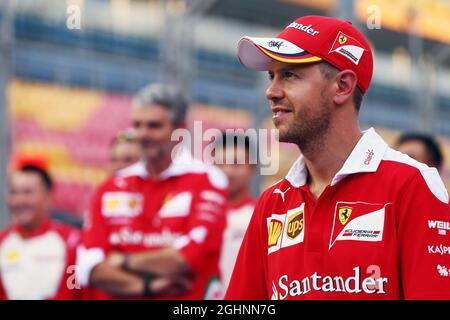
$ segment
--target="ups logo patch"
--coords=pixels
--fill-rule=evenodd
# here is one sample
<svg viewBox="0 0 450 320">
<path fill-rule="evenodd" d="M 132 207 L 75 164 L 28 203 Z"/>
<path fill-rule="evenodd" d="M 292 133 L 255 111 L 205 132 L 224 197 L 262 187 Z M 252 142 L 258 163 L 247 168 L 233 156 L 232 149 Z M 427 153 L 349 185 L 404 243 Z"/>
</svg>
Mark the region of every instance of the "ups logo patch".
<svg viewBox="0 0 450 320">
<path fill-rule="evenodd" d="M 290 239 L 294 239 L 302 232 L 304 224 L 303 213 L 303 211 L 298 211 L 298 212 L 294 214 L 289 218 L 287 227 L 286 234 Z"/>
</svg>

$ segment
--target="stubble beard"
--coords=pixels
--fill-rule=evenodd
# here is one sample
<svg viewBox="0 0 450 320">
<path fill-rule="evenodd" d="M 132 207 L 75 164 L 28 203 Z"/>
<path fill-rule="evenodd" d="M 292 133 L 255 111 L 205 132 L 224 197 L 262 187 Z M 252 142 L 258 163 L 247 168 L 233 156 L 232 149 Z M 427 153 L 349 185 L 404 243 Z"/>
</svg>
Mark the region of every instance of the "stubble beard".
<svg viewBox="0 0 450 320">
<path fill-rule="evenodd" d="M 325 99 L 322 99 L 320 107 L 320 113 L 314 114 L 314 112 L 307 108 L 301 107 L 291 123 L 289 124 L 285 130 L 280 130 L 279 135 L 279 141 L 282 142 L 292 143 L 297 145 L 303 154 L 310 153 L 318 150 L 323 146 L 324 138 L 330 127 L 331 117 L 331 106 L 326 103 Z"/>
</svg>

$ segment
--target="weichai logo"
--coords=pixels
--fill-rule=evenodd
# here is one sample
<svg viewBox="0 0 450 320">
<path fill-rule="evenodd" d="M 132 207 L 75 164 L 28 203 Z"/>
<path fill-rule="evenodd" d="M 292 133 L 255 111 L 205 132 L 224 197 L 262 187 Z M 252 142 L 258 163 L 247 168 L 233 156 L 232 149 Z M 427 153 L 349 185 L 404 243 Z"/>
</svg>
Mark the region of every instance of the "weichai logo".
<svg viewBox="0 0 450 320">
<path fill-rule="evenodd" d="M 277 244 L 281 235 L 282 229 L 282 222 L 272 219 L 269 226 L 268 241 L 268 246 L 271 247 Z"/>
<path fill-rule="evenodd" d="M 438 229 L 438 234 L 441 235 L 446 235 L 448 230 L 449 232 L 450 230 L 450 222 L 446 221 L 432 220 L 428 220 L 428 228 L 431 229 Z"/>
</svg>

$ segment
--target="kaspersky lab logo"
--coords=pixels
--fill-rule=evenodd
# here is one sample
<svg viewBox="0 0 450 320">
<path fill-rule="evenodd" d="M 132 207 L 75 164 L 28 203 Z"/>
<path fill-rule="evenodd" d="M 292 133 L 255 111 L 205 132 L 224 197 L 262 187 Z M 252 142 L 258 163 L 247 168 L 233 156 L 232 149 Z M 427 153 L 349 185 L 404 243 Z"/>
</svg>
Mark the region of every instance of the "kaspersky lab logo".
<svg viewBox="0 0 450 320">
<path fill-rule="evenodd" d="M 276 283 L 272 280 L 272 300 L 283 300 L 289 298 L 293 298 L 307 294 L 313 291 L 320 291 L 324 293 L 333 293 L 340 292 L 354 294 L 386 294 L 385 286 L 388 282 L 388 277 L 379 277 L 379 266 L 377 270 L 374 266 L 370 266 L 366 269 L 368 276 L 364 278 L 361 271 L 361 267 L 353 267 L 353 275 L 347 277 L 339 276 L 324 276 L 320 275 L 316 272 L 302 279 L 291 278 L 286 274 L 281 276 Z"/>
</svg>

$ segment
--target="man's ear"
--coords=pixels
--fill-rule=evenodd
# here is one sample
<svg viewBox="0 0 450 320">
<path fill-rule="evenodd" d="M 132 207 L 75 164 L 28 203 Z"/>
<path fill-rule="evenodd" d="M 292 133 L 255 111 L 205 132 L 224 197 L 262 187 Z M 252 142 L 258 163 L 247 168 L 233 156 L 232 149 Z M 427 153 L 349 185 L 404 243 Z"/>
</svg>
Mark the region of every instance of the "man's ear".
<svg viewBox="0 0 450 320">
<path fill-rule="evenodd" d="M 337 88 L 335 94 L 333 98 L 334 103 L 338 105 L 343 105 L 348 101 L 352 99 L 354 90 L 355 90 L 357 83 L 357 78 L 356 73 L 350 70 L 343 70 L 336 75 L 335 80 L 336 78 Z"/>
</svg>

